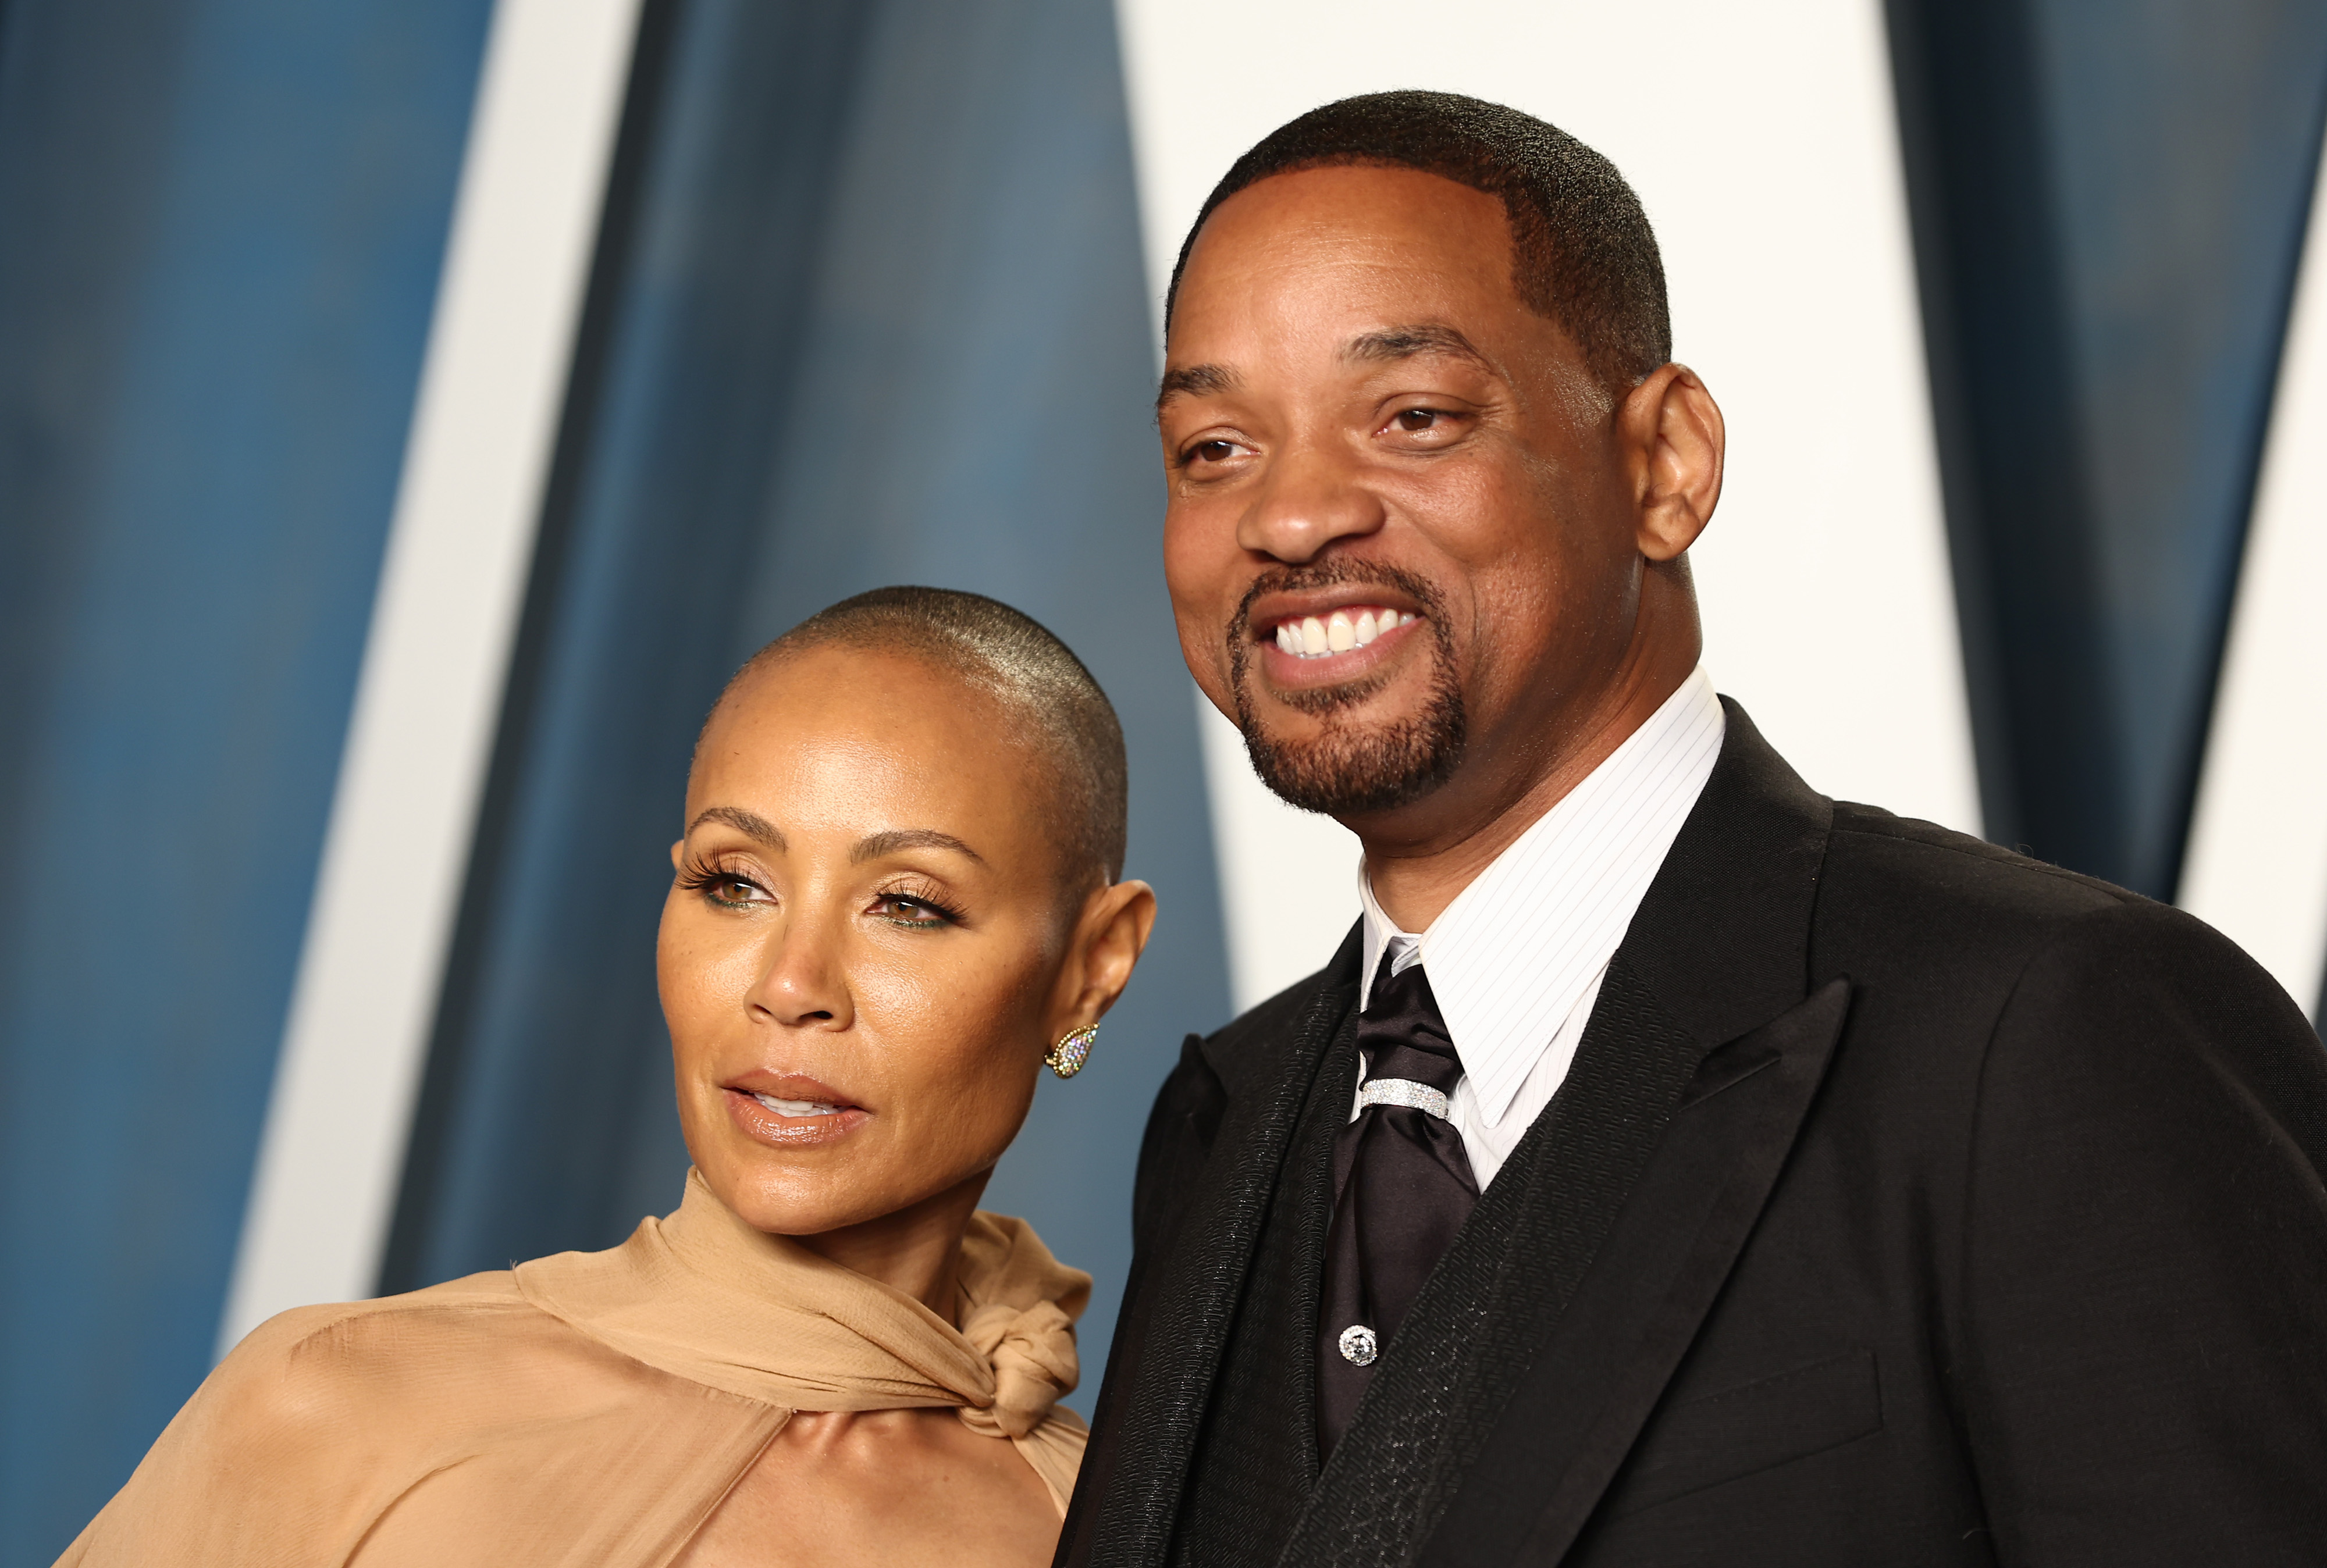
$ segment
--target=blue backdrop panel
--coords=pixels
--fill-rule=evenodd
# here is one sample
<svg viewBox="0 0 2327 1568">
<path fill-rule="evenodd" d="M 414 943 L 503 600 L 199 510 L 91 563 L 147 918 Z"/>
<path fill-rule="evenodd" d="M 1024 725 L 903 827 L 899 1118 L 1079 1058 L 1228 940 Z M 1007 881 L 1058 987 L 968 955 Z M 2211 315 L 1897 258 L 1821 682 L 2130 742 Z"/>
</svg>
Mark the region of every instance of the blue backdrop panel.
<svg viewBox="0 0 2327 1568">
<path fill-rule="evenodd" d="M 98 1507 L 208 1368 L 296 959 L 415 389 L 489 8 L 486 0 L 12 0 L 0 14 L 0 1563 L 47 1563 Z"/>
<path fill-rule="evenodd" d="M 757 545 L 770 430 L 783 419 L 818 231 L 861 28 L 850 8 L 754 0 L 658 3 L 645 12 L 573 385 L 514 672 L 386 1267 L 384 1289 L 403 1289 L 560 1249 L 612 1246 L 644 1214 L 674 1208 L 685 1167 L 653 976 L 653 947 L 695 730 L 732 667 L 740 590 Z"/>
<path fill-rule="evenodd" d="M 1090 1067 L 1067 1084 L 1045 1078 L 1030 1122 L 988 1189 L 988 1206 L 1028 1217 L 1061 1255 L 1097 1276 L 1083 1341 L 1093 1393 L 1129 1261 L 1130 1174 L 1148 1106 L 1186 1031 L 1215 1029 L 1229 1014 L 1223 935 L 1192 690 L 1162 585 L 1162 465 L 1151 413 L 1155 376 L 1113 14 L 1103 0 L 1003 0 L 974 7 L 936 3 L 885 5 L 872 37 L 790 417 L 774 432 L 776 465 L 763 559 L 747 611 L 745 643 L 756 643 L 838 597 L 887 582 L 917 582 L 977 590 L 1017 605 L 1059 633 L 1088 664 L 1122 714 L 1129 753 L 1132 815 L 1126 873 L 1153 882 L 1161 906 L 1156 934 L 1129 991 L 1104 1025 Z"/>
<path fill-rule="evenodd" d="M 1889 7 L 1986 818 L 1992 836 L 2162 898 L 2174 890 L 2327 104 L 2327 6 L 2264 0 L 2128 5 L 2098 0 L 1892 0 Z"/>
<path fill-rule="evenodd" d="M 1154 377 L 1112 13 L 1103 0 L 886 3 L 849 8 L 701 0 L 650 10 L 546 537 L 386 1281 L 398 1288 L 564 1247 L 606 1246 L 676 1200 L 682 1170 L 650 959 L 693 732 L 728 672 L 759 644 L 825 603 L 881 583 L 919 581 L 989 592 L 1045 620 L 1087 658 L 1124 714 L 1134 769 L 1131 871 L 1158 884 L 1164 918 L 1148 960 L 1083 1077 L 1047 1087 L 988 1200 L 1029 1215 L 1062 1254 L 1102 1280 L 1085 1339 L 1097 1366 L 1126 1265 L 1129 1171 L 1148 1099 L 1184 1031 L 1226 1015 L 1225 972 L 1192 701 L 1160 587 L 1158 463 L 1147 413 Z"/>
</svg>

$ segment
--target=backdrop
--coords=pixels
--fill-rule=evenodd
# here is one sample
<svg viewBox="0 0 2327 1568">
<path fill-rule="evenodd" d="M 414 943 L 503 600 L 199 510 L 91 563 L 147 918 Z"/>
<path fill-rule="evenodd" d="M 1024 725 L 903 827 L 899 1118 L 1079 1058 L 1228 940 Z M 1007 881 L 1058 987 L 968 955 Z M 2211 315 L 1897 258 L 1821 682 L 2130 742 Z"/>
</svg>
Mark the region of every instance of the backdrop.
<svg viewBox="0 0 2327 1568">
<path fill-rule="evenodd" d="M 270 1311 L 612 1242 L 676 1199 L 683 1171 L 651 980 L 651 942 L 693 730 L 728 671 L 761 642 L 833 599 L 891 581 L 976 588 L 1023 607 L 1077 648 L 1123 712 L 1134 768 L 1131 870 L 1159 888 L 1159 937 L 1083 1076 L 1045 1087 L 988 1195 L 1098 1277 L 1085 1358 L 1100 1365 L 1126 1262 L 1129 1171 L 1147 1099 L 1182 1039 L 1322 962 L 1355 909 L 1351 841 L 1271 801 L 1180 667 L 1160 582 L 1153 393 L 1159 269 L 1226 163 L 1280 119 L 1345 92 L 1413 84 L 1506 98 L 1603 145 L 1637 182 L 1668 249 L 1680 351 L 1724 399 L 1735 444 L 1729 497 L 1700 555 L 1711 669 L 1822 787 L 1937 817 L 2201 910 L 2248 941 L 2307 1006 L 2327 963 L 2327 637 L 2310 611 L 2327 573 L 2308 454 L 2327 448 L 2327 244 L 2306 244 L 2327 96 L 2327 11 L 2269 0 L 1777 0 L 1760 7 L 1482 3 L 1452 23 L 1372 0 L 871 0 L 853 7 L 739 0 L 5 0 L 0 42 L 0 1568 L 48 1563 L 112 1491 L 222 1349 Z"/>
</svg>

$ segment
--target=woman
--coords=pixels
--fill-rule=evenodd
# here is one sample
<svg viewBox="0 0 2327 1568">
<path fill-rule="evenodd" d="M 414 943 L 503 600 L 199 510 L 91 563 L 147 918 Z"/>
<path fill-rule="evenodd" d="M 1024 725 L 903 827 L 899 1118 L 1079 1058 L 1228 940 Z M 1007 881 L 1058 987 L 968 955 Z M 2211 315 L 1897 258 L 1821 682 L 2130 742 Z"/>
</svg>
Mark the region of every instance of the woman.
<svg viewBox="0 0 2327 1568">
<path fill-rule="evenodd" d="M 1070 1075 L 1133 969 L 1154 919 L 1152 891 L 1120 874 L 1126 782 L 1120 730 L 1103 695 L 1065 647 L 1021 614 L 976 595 L 894 588 L 844 602 L 762 650 L 730 684 L 698 740 L 657 958 L 691 1171 L 681 1207 L 607 1254 L 563 1254 L 383 1301 L 299 1310 L 264 1324 L 213 1373 L 62 1561 L 78 1564 L 634 1564 L 1045 1563 L 1051 1556 L 1085 1433 L 1054 1401 L 1078 1379 L 1073 1328 L 1089 1278 L 1054 1262 L 1023 1222 L 974 1211 L 988 1174 L 1024 1119 L 1042 1064 Z"/>
</svg>

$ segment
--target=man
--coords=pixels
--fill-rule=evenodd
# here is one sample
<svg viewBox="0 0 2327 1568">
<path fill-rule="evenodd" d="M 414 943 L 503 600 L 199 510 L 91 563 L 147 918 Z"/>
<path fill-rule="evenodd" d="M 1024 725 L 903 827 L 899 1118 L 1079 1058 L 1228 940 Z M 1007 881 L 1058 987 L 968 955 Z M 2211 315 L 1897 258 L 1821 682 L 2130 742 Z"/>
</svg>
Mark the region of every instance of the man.
<svg viewBox="0 0 2327 1568">
<path fill-rule="evenodd" d="M 1346 823 L 1364 842 L 1365 915 L 1328 968 L 1186 1049 L 1157 1100 L 1140 1159 L 1135 1267 L 1061 1558 L 1072 1563 L 2320 1563 L 2327 1553 L 2327 1059 L 2296 1009 L 2229 943 L 2165 907 L 1935 827 L 1814 794 L 1706 682 L 1687 555 L 1718 499 L 1724 431 L 1708 390 L 1670 357 L 1660 263 L 1637 201 L 1606 161 L 1546 124 L 1473 99 L 1401 92 L 1329 105 L 1271 135 L 1222 180 L 1180 257 L 1158 414 L 1170 481 L 1165 564 L 1187 662 L 1278 794 Z"/>
</svg>

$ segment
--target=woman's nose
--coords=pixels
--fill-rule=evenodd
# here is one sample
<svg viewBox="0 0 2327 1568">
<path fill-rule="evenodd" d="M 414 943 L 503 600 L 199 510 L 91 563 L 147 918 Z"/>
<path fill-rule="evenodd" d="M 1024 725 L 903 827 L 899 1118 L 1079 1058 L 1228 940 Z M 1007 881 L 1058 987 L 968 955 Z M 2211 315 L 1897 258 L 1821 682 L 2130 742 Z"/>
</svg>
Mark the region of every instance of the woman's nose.
<svg viewBox="0 0 2327 1568">
<path fill-rule="evenodd" d="M 1380 499 L 1364 481 L 1360 463 L 1322 446 L 1294 446 L 1278 454 L 1238 525 L 1238 544 L 1242 548 L 1292 565 L 1307 563 L 1337 539 L 1369 535 L 1381 528 L 1387 514 Z"/>
<path fill-rule="evenodd" d="M 748 1004 L 777 1023 L 789 1027 L 846 1028 L 853 1020 L 853 1006 L 839 957 L 839 944 L 811 922 L 795 918 L 783 920 L 772 936 L 761 975 L 747 998 Z"/>
</svg>

